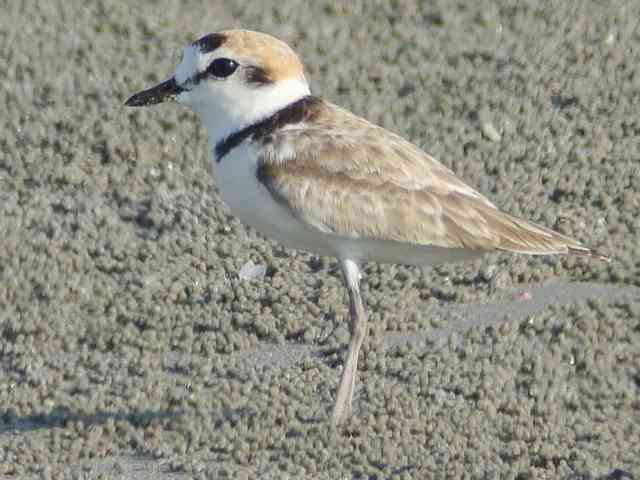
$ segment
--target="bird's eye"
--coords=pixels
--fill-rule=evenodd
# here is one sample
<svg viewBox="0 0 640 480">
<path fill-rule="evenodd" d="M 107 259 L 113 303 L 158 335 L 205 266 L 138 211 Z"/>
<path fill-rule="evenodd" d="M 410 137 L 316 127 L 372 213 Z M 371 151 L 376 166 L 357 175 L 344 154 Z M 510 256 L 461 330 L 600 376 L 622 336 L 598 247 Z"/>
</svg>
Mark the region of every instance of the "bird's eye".
<svg viewBox="0 0 640 480">
<path fill-rule="evenodd" d="M 231 59 L 227 58 L 217 58 L 210 63 L 206 72 L 216 77 L 223 78 L 227 77 L 234 73 L 238 66 L 238 63 Z"/>
</svg>

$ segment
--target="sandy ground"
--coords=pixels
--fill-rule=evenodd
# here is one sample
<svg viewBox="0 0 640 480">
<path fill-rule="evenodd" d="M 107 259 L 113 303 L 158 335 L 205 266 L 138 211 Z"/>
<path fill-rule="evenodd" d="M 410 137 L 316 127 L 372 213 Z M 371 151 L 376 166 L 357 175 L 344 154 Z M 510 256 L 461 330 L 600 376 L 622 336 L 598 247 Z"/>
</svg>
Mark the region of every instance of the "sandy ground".
<svg viewBox="0 0 640 480">
<path fill-rule="evenodd" d="M 516 479 L 640 479 L 640 5 L 637 1 L 399 2 L 217 2 L 160 0 L 131 7 L 127 1 L 4 2 L 0 19 L 0 310 L 0 478 L 197 478 Z M 480 261 L 423 271 L 399 266 L 367 265 L 363 288 L 372 332 L 362 354 L 354 417 L 336 431 L 327 423 L 348 335 L 344 292 L 335 261 L 281 248 L 238 223 L 220 200 L 207 167 L 206 132 L 191 113 L 175 104 L 136 110 L 121 105 L 129 94 L 170 76 L 184 44 L 210 31 L 239 26 L 274 33 L 294 45 L 306 61 L 313 91 L 417 142 L 504 209 L 563 231 L 614 257 L 610 265 L 580 259 L 490 255 Z M 265 276 L 248 280 L 238 274 L 249 261 L 267 267 Z"/>
</svg>

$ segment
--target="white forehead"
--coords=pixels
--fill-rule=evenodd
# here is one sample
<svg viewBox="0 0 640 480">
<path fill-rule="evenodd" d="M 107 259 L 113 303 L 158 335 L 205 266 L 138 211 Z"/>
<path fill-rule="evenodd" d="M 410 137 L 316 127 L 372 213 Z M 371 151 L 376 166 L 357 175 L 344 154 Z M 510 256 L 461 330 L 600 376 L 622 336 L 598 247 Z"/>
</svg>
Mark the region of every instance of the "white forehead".
<svg viewBox="0 0 640 480">
<path fill-rule="evenodd" d="M 206 55 L 203 56 L 199 48 L 193 45 L 189 45 L 183 49 L 182 61 L 177 65 L 175 73 L 175 79 L 178 84 L 182 84 L 199 72 L 203 71 L 206 67 Z"/>
</svg>

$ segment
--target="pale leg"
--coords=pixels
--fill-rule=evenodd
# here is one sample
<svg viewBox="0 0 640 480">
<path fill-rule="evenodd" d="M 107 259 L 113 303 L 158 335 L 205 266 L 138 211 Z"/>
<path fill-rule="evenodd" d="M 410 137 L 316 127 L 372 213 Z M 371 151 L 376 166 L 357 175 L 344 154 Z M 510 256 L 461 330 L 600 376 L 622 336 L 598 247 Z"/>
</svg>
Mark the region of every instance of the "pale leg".
<svg viewBox="0 0 640 480">
<path fill-rule="evenodd" d="M 367 318 L 360 294 L 359 287 L 360 272 L 357 264 L 351 260 L 340 259 L 340 263 L 349 297 L 349 308 L 351 324 L 351 337 L 342 375 L 333 412 L 333 423 L 337 425 L 350 415 L 354 389 L 359 351 L 367 333 Z"/>
</svg>

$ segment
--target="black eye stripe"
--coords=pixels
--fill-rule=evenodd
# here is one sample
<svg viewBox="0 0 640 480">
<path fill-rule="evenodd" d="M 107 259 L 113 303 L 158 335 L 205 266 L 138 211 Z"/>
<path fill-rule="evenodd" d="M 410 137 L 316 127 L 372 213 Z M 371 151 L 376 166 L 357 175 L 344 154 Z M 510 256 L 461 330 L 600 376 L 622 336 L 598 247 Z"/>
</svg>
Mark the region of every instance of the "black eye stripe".
<svg viewBox="0 0 640 480">
<path fill-rule="evenodd" d="M 262 68 L 253 66 L 251 67 L 247 67 L 247 71 L 246 75 L 247 81 L 250 84 L 259 86 L 266 85 L 273 83 L 272 79 L 267 72 Z"/>
<path fill-rule="evenodd" d="M 191 84 L 197 84 L 201 81 L 207 78 L 214 78 L 223 79 L 232 75 L 242 66 L 233 59 L 223 57 L 219 57 L 211 61 L 205 70 L 198 73 L 192 77 Z M 257 66 L 247 65 L 243 67 L 244 73 L 243 79 L 250 85 L 259 86 L 275 83 L 266 70 Z"/>
<path fill-rule="evenodd" d="M 238 63 L 231 59 L 227 58 L 217 58 L 212 61 L 207 68 L 206 73 L 209 75 L 219 78 L 225 78 L 233 74 L 239 66 Z"/>
</svg>

